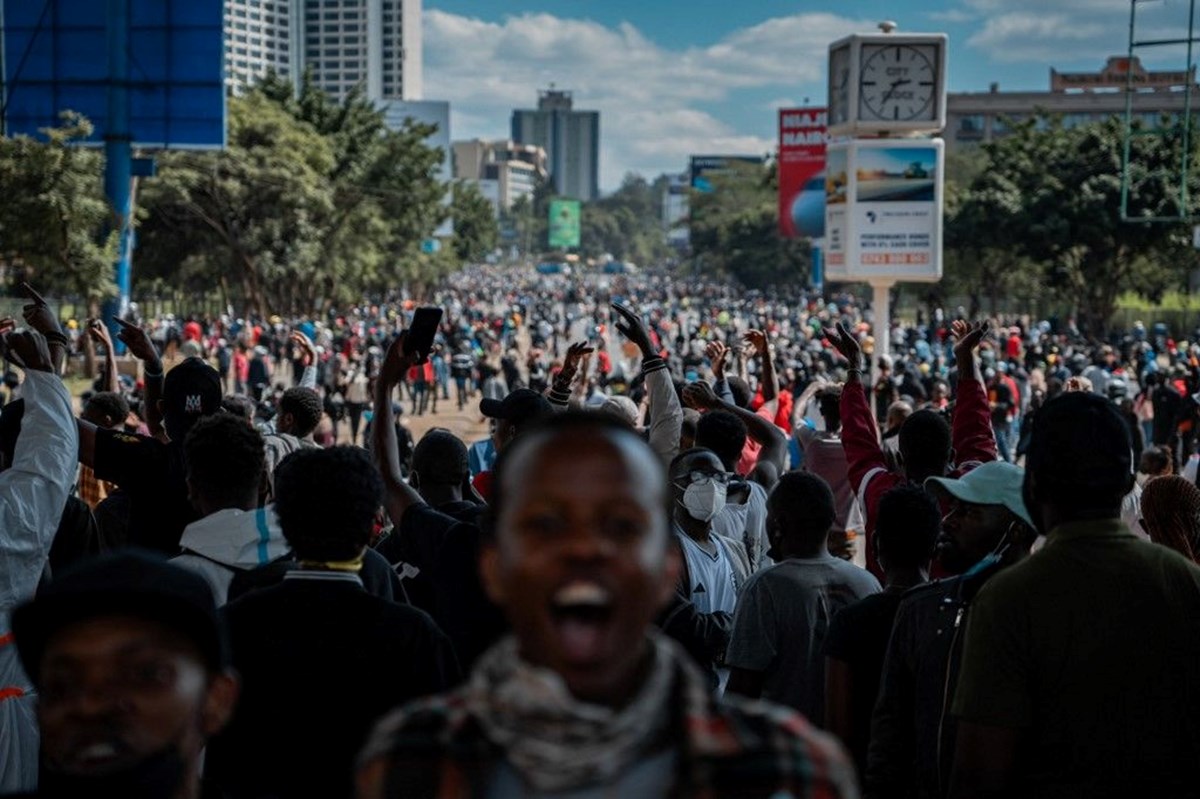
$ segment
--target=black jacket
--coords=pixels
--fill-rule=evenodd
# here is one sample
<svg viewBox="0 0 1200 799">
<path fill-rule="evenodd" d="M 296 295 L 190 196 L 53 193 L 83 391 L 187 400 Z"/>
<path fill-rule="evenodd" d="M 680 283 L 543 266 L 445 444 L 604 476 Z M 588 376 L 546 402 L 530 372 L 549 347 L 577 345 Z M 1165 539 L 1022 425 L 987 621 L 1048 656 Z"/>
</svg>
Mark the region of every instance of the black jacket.
<svg viewBox="0 0 1200 799">
<path fill-rule="evenodd" d="M 997 567 L 976 574 L 939 581 L 907 591 L 897 612 L 881 676 L 880 691 L 872 719 L 866 771 L 863 782 L 865 799 L 940 799 L 947 794 L 958 726 L 950 711 L 959 672 L 967 614 L 971 600 Z"/>
<path fill-rule="evenodd" d="M 242 678 L 242 693 L 232 723 L 209 743 L 205 775 L 234 799 L 245 797 L 351 797 L 355 759 L 377 719 L 413 699 L 444 691 L 460 679 L 457 663 L 447 638 L 424 612 L 371 596 L 357 581 L 347 581 L 343 575 L 314 580 L 311 573 L 304 580 L 291 575 L 280 584 L 248 595 L 222 608 L 232 647 L 234 667 Z"/>
</svg>

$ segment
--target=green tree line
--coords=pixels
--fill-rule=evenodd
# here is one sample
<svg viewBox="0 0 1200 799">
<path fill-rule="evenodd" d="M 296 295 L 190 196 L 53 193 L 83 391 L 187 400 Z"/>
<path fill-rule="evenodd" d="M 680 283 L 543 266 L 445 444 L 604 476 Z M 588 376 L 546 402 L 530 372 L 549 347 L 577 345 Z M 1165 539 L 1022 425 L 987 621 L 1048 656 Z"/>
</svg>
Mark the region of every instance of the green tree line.
<svg viewBox="0 0 1200 799">
<path fill-rule="evenodd" d="M 406 286 L 416 291 L 495 246 L 496 224 L 489 205 L 472 186 L 448 186 L 437 177 L 444 153 L 425 144 L 434 128 L 409 121 L 397 131 L 386 127 L 382 113 L 355 91 L 340 104 L 306 80 L 297 94 L 285 80 L 271 77 L 245 95 L 228 98 L 228 146 L 220 152 L 171 152 L 158 155 L 157 176 L 139 181 L 137 193 L 137 248 L 134 258 L 134 294 L 157 282 L 205 298 L 217 292 L 234 307 L 264 314 L 314 311 Z M 113 243 L 104 232 L 113 219 L 101 191 L 101 161 L 97 153 L 74 145 L 90 132 L 86 120 L 70 114 L 44 143 L 22 137 L 0 140 L 0 193 L 18 201 L 0 203 L 0 254 L 19 254 L 29 276 L 47 291 L 96 300 L 112 294 Z M 450 216 L 459 232 L 439 251 L 426 253 L 421 245 Z"/>
</svg>

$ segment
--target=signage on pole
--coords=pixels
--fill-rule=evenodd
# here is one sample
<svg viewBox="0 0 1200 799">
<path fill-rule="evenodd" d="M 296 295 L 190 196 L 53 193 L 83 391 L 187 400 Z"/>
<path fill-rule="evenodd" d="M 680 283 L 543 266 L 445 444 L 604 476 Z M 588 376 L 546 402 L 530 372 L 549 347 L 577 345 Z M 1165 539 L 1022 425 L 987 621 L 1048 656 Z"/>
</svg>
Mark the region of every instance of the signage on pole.
<svg viewBox="0 0 1200 799">
<path fill-rule="evenodd" d="M 826 215 L 825 234 L 826 243 L 824 261 L 825 277 L 827 281 L 850 280 L 846 256 L 846 216 L 848 179 L 848 151 L 841 147 L 830 146 L 826 157 L 825 190 Z"/>
<path fill-rule="evenodd" d="M 824 235 L 825 219 L 825 183 L 824 179 L 827 137 L 827 116 L 825 108 L 802 108 L 779 110 L 779 141 L 778 164 L 779 196 L 779 234 L 785 238 L 819 238 Z"/>
<path fill-rule="evenodd" d="M 566 200 L 560 199 L 551 201 L 549 205 L 549 239 L 548 244 L 551 249 L 567 249 L 580 247 L 581 237 L 581 206 L 579 200 Z"/>
<path fill-rule="evenodd" d="M 939 139 L 892 140 L 874 139 L 830 144 L 827 174 L 827 278 L 876 281 L 936 281 L 942 277 L 942 225 L 944 205 L 944 142 Z"/>
</svg>

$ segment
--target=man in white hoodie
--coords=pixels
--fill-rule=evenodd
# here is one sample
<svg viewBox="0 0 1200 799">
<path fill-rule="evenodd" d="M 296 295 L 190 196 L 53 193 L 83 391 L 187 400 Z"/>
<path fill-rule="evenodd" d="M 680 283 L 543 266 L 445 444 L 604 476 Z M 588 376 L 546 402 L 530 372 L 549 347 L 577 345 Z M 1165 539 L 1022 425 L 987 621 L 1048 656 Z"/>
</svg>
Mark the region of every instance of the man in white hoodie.
<svg viewBox="0 0 1200 799">
<path fill-rule="evenodd" d="M 185 528 L 180 543 L 183 553 L 172 562 L 198 573 L 208 581 L 219 606 L 227 601 L 230 584 L 238 573 L 271 563 L 290 552 L 270 506 L 258 507 L 265 470 L 263 435 L 232 414 L 215 414 L 199 420 L 188 434 L 184 444 L 189 500 L 203 517 Z"/>
</svg>

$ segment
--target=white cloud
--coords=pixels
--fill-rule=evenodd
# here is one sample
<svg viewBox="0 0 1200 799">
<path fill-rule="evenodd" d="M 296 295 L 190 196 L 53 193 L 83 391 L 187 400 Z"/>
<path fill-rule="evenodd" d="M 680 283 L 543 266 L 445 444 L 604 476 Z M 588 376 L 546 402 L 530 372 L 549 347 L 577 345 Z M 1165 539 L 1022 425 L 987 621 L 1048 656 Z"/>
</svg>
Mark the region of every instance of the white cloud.
<svg viewBox="0 0 1200 799">
<path fill-rule="evenodd" d="M 1093 63 L 1098 69 L 1106 56 L 1127 52 L 1130 8 L 1129 0 L 964 0 L 964 7 L 956 10 L 976 17 L 979 26 L 966 43 L 998 62 L 1007 63 L 1039 61 L 1051 66 Z M 1176 36 L 1182 36 L 1186 30 L 1186 3 L 1140 3 L 1138 13 L 1139 38 L 1145 38 L 1154 29 L 1174 30 Z M 1181 50 L 1158 50 L 1139 54 L 1148 63 L 1169 63 L 1180 58 Z"/>
<path fill-rule="evenodd" d="M 931 12 L 926 15 L 932 21 L 951 24 L 967 22 L 975 19 L 975 14 L 962 9 L 951 9 L 943 11 L 937 11 Z"/>
<path fill-rule="evenodd" d="M 589 20 L 569 19 L 546 14 L 524 14 L 493 22 L 427 8 L 424 15 L 426 97 L 451 100 L 453 138 L 507 136 L 512 109 L 534 107 L 537 90 L 553 85 L 574 92 L 576 107 L 601 111 L 601 186 L 614 189 L 626 171 L 657 172 L 683 170 L 688 155 L 699 153 L 766 153 L 775 145 L 762 135 L 773 129 L 774 116 L 764 109 L 730 124 L 715 117 L 710 109 L 747 91 L 795 92 L 802 86 L 822 97 L 828 43 L 851 32 L 872 29 L 872 23 L 820 12 L 772 19 L 732 32 L 711 46 L 672 49 L 661 46 L 627 23 L 612 28 Z"/>
</svg>

